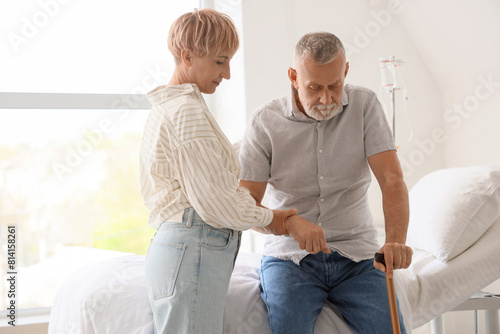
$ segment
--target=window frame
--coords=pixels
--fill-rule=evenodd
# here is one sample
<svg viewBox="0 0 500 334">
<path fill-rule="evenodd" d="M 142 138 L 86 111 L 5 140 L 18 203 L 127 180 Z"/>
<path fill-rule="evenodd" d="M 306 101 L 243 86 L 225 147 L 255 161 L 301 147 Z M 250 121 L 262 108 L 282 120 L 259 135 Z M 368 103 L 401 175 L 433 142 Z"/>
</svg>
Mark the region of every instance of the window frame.
<svg viewBox="0 0 500 334">
<path fill-rule="evenodd" d="M 0 92 L 0 109 L 98 109 L 102 110 L 119 109 L 144 110 L 150 109 L 151 105 L 144 94 L 88 94 L 52 93 L 17 93 Z"/>
</svg>

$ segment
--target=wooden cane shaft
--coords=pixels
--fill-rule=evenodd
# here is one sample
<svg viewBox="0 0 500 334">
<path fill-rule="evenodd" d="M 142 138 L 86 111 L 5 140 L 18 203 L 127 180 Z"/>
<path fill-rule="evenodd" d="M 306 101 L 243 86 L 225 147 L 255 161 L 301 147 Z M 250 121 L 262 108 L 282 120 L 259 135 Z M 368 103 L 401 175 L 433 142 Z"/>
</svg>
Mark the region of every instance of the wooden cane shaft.
<svg viewBox="0 0 500 334">
<path fill-rule="evenodd" d="M 396 298 L 393 279 L 386 276 L 386 281 L 388 294 L 390 311 L 392 327 L 393 331 L 394 334 L 400 334 L 400 327 L 398 313 Z"/>
</svg>

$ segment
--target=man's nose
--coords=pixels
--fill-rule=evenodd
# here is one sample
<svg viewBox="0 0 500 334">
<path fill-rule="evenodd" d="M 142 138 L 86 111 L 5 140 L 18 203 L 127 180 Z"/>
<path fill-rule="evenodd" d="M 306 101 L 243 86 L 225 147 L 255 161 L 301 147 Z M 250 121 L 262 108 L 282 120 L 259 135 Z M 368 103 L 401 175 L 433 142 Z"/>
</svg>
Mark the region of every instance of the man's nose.
<svg viewBox="0 0 500 334">
<path fill-rule="evenodd" d="M 320 103 L 324 104 L 325 105 L 331 104 L 333 101 L 333 94 L 329 91 L 331 90 L 325 89 L 321 94 L 320 99 Z"/>
</svg>

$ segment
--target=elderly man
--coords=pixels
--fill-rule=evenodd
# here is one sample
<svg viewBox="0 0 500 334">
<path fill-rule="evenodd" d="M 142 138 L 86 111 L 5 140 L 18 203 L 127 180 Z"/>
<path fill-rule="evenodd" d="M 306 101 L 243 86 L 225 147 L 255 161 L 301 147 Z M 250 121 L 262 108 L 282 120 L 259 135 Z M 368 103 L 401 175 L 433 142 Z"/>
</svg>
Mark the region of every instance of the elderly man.
<svg viewBox="0 0 500 334">
<path fill-rule="evenodd" d="M 269 321 L 273 334 L 312 334 L 316 320 L 327 299 L 338 308 L 349 327 L 356 333 L 392 333 L 385 277 L 383 271 L 392 278 L 393 269 L 407 268 L 411 262 L 412 249 L 405 245 L 409 214 L 408 195 L 390 129 L 375 94 L 368 89 L 343 83 L 349 69 L 342 42 L 333 34 L 322 32 L 305 35 L 297 44 L 294 57 L 294 68 L 289 68 L 288 75 L 292 84 L 290 95 L 272 101 L 254 112 L 241 147 L 240 158 L 242 168 L 240 185 L 247 187 L 256 201 L 260 203 L 267 189 L 272 209 L 297 208 L 299 214 L 289 217 L 285 224 L 291 236 L 267 236 L 260 274 L 263 298 L 268 308 Z M 386 235 L 385 244 L 380 248 L 368 204 L 367 191 L 371 181 L 371 168 L 382 190 Z M 297 242 L 292 231 L 311 222 L 322 228 L 331 253 L 325 252 L 319 242 Z M 387 267 L 373 260 L 376 251 L 384 253 Z M 406 332 L 400 314 L 401 330 Z"/>
</svg>

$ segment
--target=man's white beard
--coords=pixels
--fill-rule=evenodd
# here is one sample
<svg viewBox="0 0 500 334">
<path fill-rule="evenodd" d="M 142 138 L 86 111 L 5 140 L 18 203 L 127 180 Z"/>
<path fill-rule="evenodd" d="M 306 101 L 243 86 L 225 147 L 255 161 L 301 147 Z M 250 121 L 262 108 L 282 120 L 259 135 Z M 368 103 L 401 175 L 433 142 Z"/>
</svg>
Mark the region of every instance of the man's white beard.
<svg viewBox="0 0 500 334">
<path fill-rule="evenodd" d="M 341 104 L 334 103 L 327 105 L 316 105 L 312 106 L 310 110 L 305 110 L 305 113 L 310 117 L 316 120 L 321 121 L 328 120 L 332 118 L 341 112 L 342 108 Z"/>
</svg>

